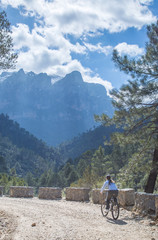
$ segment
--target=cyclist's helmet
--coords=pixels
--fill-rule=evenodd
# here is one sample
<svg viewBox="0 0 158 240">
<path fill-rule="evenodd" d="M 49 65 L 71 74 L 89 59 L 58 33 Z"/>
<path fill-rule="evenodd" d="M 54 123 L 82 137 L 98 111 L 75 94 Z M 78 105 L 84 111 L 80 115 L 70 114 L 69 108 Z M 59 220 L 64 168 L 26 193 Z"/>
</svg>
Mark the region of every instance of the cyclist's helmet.
<svg viewBox="0 0 158 240">
<path fill-rule="evenodd" d="M 111 176 L 109 175 L 106 176 L 107 180 L 111 180 Z"/>
</svg>

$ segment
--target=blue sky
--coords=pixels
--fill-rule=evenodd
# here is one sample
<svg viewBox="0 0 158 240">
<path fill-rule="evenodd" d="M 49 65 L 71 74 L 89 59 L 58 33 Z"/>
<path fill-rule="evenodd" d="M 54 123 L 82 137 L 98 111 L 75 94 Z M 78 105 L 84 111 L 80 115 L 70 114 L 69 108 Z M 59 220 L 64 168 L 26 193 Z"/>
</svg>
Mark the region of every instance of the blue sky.
<svg viewBox="0 0 158 240">
<path fill-rule="evenodd" d="M 144 53 L 145 42 L 147 41 L 146 30 L 146 25 L 153 23 L 157 20 L 158 14 L 158 0 L 80 0 L 0 0 L 0 9 L 7 11 L 7 16 L 12 26 L 12 35 L 15 51 L 18 52 L 18 60 L 16 70 L 23 68 L 25 72 L 32 71 L 36 73 L 44 72 L 50 75 L 58 75 L 62 77 L 75 70 L 81 71 L 84 81 L 91 82 L 100 83 L 104 85 L 108 91 L 113 87 L 117 88 L 127 81 L 128 76 L 126 76 L 117 69 L 112 61 L 112 51 L 116 48 L 120 54 L 125 54 L 131 57 L 137 58 Z"/>
</svg>

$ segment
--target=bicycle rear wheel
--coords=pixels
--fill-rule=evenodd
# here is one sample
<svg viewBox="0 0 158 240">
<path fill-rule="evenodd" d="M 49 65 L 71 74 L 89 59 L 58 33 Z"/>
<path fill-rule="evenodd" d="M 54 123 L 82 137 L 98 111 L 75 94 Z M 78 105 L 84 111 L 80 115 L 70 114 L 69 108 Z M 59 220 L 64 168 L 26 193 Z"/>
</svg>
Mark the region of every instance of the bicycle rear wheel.
<svg viewBox="0 0 158 240">
<path fill-rule="evenodd" d="M 105 201 L 101 203 L 101 211 L 103 216 L 106 217 L 108 215 L 109 209 L 106 209 L 106 202 Z"/>
<path fill-rule="evenodd" d="M 115 201 L 112 205 L 112 210 L 111 208 L 112 214 L 112 216 L 114 220 L 117 220 L 119 216 L 119 204 L 116 202 Z"/>
</svg>

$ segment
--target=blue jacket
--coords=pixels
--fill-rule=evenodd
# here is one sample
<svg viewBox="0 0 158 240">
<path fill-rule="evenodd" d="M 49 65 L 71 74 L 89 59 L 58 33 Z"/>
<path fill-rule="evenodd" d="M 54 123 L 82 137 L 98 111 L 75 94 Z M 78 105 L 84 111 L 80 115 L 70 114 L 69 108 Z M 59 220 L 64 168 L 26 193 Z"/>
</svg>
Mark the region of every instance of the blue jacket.
<svg viewBox="0 0 158 240">
<path fill-rule="evenodd" d="M 111 182 L 110 185 L 108 180 L 106 181 L 105 181 L 101 189 L 101 194 L 105 188 L 108 187 L 109 190 L 118 190 L 117 185 L 116 187 L 115 183 Z"/>
</svg>

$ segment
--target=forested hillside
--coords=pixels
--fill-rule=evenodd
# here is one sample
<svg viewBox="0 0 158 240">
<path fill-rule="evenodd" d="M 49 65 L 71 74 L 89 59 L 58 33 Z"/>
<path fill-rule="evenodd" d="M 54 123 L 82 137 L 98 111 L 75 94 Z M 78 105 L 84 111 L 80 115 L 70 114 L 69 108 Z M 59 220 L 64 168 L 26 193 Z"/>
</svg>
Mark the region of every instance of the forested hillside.
<svg viewBox="0 0 158 240">
<path fill-rule="evenodd" d="M 0 113 L 0 155 L 5 159 L 8 169 L 15 168 L 17 175 L 25 176 L 29 172 L 37 176 L 39 176 L 42 172 L 50 167 L 55 170 L 60 164 L 61 159 L 56 149 L 52 147 L 48 147 L 42 140 L 39 140 L 24 129 L 20 127 L 18 123 L 12 120 L 6 115 Z"/>
<path fill-rule="evenodd" d="M 104 146 L 104 141 L 110 138 L 111 133 L 116 129 L 112 126 L 108 127 L 101 126 L 90 130 L 74 138 L 70 141 L 63 143 L 56 148 L 47 146 L 42 140 L 39 140 L 23 128 L 20 128 L 20 125 L 16 122 L 10 119 L 8 115 L 0 114 L 0 155 L 4 157 L 6 160 L 7 165 L 9 169 L 15 168 L 17 174 L 23 176 L 29 171 L 37 176 L 42 172 L 47 169 L 51 166 L 51 170 L 55 171 L 68 160 L 71 158 L 73 160 L 88 150 L 92 150 L 94 151 L 100 146 Z"/>
<path fill-rule="evenodd" d="M 73 159 L 78 157 L 82 154 L 88 150 L 94 150 L 98 149 L 99 146 L 104 146 L 104 143 L 105 141 L 110 139 L 110 135 L 117 129 L 113 126 L 107 127 L 100 125 L 102 126 L 97 127 L 86 132 L 81 134 L 70 141 L 67 141 L 59 145 L 58 148 L 62 157 L 62 158 L 64 161 L 69 159 L 69 158 Z"/>
</svg>

